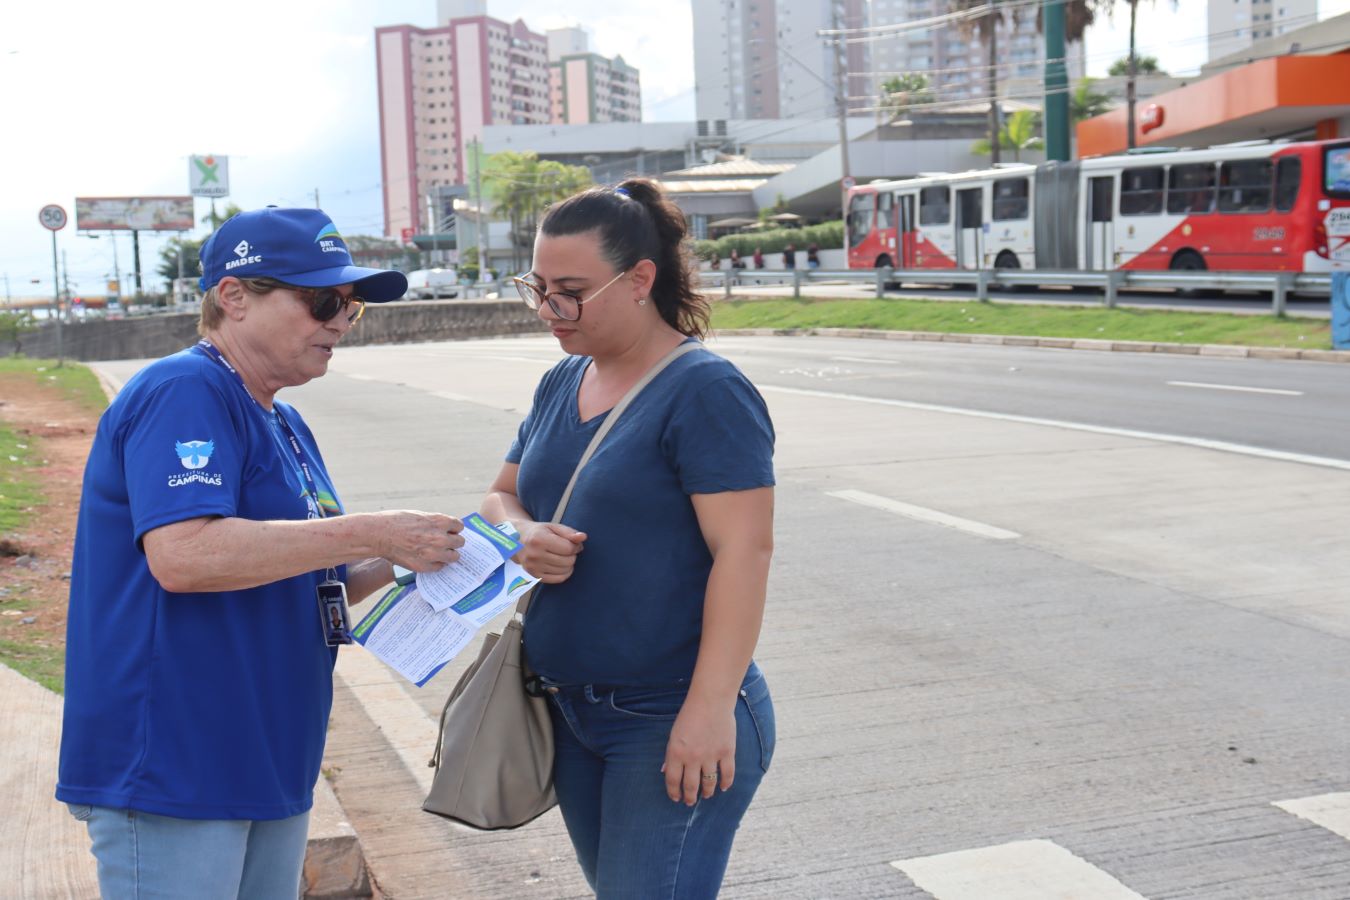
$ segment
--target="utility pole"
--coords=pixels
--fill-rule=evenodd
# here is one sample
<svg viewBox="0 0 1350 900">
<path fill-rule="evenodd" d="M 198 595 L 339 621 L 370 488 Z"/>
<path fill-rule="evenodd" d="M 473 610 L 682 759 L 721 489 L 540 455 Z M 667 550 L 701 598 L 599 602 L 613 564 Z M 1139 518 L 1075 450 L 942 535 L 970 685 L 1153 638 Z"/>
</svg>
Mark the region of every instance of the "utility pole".
<svg viewBox="0 0 1350 900">
<path fill-rule="evenodd" d="M 835 94 L 839 133 L 841 165 L 841 216 L 847 215 L 847 188 L 843 186 L 852 180 L 848 145 L 846 89 L 847 82 L 846 37 L 844 31 L 843 0 L 832 0 L 832 21 L 835 32 Z"/>
<path fill-rule="evenodd" d="M 432 245 L 432 257 L 431 255 L 432 268 L 436 267 L 438 254 L 439 256 L 437 233 L 438 229 L 432 192 L 428 192 L 426 199 L 428 225 L 428 229 L 431 235 Z"/>
<path fill-rule="evenodd" d="M 1135 135 L 1137 58 L 1136 53 L 1136 26 L 1137 0 L 1130 0 L 1130 16 L 1129 49 L 1126 93 L 1127 105 L 1127 147 L 1133 150 L 1136 146 L 1136 139 Z"/>
<path fill-rule="evenodd" d="M 5 293 L 6 305 L 8 306 L 12 305 L 12 298 L 10 290 L 10 285 L 8 273 L 4 273 L 5 287 Z"/>
<path fill-rule="evenodd" d="M 1001 162 L 1000 143 L 999 105 L 997 94 L 997 31 L 999 23 L 999 14 L 997 8 L 997 0 L 990 0 L 991 11 L 986 15 L 988 46 L 988 65 L 986 81 L 989 98 L 989 125 L 991 156 L 991 166 L 997 166 Z"/>
<path fill-rule="evenodd" d="M 61 264 L 63 289 L 63 294 L 67 308 L 69 308 L 71 295 L 66 254 L 64 247 L 61 251 Z"/>
<path fill-rule="evenodd" d="M 1049 0 L 1043 8 L 1045 41 L 1044 95 L 1045 113 L 1045 133 L 1048 160 L 1067 161 L 1070 157 L 1068 80 L 1065 59 L 1065 0 Z"/>
<path fill-rule="evenodd" d="M 316 187 L 314 190 L 314 201 L 316 209 L 320 208 L 319 189 Z"/>
<path fill-rule="evenodd" d="M 488 260 L 490 243 L 488 229 L 491 223 L 484 221 L 482 182 L 482 169 L 481 146 L 478 139 L 474 138 L 470 143 L 474 172 L 477 219 L 479 264 L 479 277 L 480 283 L 488 271 Z"/>
</svg>

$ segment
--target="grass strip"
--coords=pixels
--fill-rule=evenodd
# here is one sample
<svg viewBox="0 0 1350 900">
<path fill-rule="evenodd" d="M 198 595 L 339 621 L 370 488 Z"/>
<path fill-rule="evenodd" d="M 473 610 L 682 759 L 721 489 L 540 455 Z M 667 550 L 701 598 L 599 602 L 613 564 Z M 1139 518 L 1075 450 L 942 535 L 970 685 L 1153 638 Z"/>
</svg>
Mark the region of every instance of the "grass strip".
<svg viewBox="0 0 1350 900">
<path fill-rule="evenodd" d="M 0 378 L 10 376 L 31 379 L 37 383 L 53 387 L 91 411 L 100 412 L 106 408 L 108 401 L 96 376 L 86 366 L 68 361 L 58 368 L 56 360 L 19 357 L 0 357 Z"/>
<path fill-rule="evenodd" d="M 0 640 L 0 661 L 20 674 L 58 694 L 63 694 L 64 680 L 64 663 L 65 651 L 63 646 L 48 646 L 39 644 L 6 640 Z"/>
<path fill-rule="evenodd" d="M 1084 308 L 1019 303 L 934 301 L 892 298 L 805 298 L 785 298 L 717 300 L 713 307 L 713 327 L 720 329 L 745 328 L 771 328 L 782 329 L 827 327 L 974 334 L 1010 335 L 1135 341 L 1324 349 L 1331 348 L 1329 321 L 1317 319 L 1166 310 Z"/>
</svg>

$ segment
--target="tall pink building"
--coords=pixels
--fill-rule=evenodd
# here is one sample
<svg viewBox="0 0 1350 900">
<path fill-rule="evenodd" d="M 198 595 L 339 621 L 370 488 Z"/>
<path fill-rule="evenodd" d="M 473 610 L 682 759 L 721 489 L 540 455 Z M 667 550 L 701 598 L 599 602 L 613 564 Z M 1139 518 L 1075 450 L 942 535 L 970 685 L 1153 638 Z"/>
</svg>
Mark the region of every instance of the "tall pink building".
<svg viewBox="0 0 1350 900">
<path fill-rule="evenodd" d="M 482 15 L 451 19 L 441 27 L 388 26 L 375 29 L 381 140 L 382 175 L 386 234 L 396 238 L 406 227 L 418 232 L 428 231 L 427 198 L 442 187 L 465 183 L 469 143 L 480 138 L 485 124 L 549 124 L 551 117 L 547 40 L 518 20 L 513 25 Z"/>
</svg>

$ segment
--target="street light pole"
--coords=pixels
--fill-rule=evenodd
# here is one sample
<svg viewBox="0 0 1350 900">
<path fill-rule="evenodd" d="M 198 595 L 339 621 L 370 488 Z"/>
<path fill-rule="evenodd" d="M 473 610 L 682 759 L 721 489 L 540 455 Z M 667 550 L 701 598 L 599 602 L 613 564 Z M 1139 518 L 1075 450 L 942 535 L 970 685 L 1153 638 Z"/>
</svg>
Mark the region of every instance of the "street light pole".
<svg viewBox="0 0 1350 900">
<path fill-rule="evenodd" d="M 848 143 L 846 90 L 847 68 L 845 38 L 842 32 L 843 26 L 843 0 L 835 0 L 832 4 L 832 17 L 834 29 L 839 33 L 835 35 L 835 92 L 840 143 L 841 175 L 841 216 L 847 212 L 847 188 L 843 186 L 851 180 L 851 172 Z"/>
</svg>

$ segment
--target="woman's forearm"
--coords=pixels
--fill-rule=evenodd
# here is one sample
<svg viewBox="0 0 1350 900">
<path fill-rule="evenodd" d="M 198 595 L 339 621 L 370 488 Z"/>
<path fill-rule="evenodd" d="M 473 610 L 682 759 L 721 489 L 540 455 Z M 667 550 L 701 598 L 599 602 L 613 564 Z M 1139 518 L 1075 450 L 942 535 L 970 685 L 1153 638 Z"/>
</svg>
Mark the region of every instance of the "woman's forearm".
<svg viewBox="0 0 1350 900">
<path fill-rule="evenodd" d="M 347 564 L 345 581 L 349 603 L 358 603 L 394 579 L 392 566 L 387 559 L 375 557 L 351 562 Z"/>
<path fill-rule="evenodd" d="M 724 548 L 714 561 L 704 600 L 702 634 L 690 690 L 690 698 L 728 708 L 733 706 L 759 637 L 765 604 L 767 580 L 772 551 L 764 548 Z"/>
</svg>

